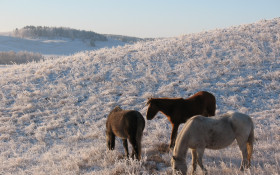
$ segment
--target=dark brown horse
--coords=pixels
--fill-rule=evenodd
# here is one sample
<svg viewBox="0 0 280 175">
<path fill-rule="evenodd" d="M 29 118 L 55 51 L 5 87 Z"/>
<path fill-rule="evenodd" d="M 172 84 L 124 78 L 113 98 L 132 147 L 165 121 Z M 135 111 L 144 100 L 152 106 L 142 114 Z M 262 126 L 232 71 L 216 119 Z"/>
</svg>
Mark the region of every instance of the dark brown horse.
<svg viewBox="0 0 280 175">
<path fill-rule="evenodd" d="M 181 123 L 185 123 L 189 118 L 195 115 L 202 115 L 207 117 L 216 115 L 215 114 L 216 106 L 216 100 L 214 95 L 208 92 L 204 91 L 199 91 L 201 92 L 198 92 L 192 96 L 186 99 L 180 98 L 153 98 L 149 99 L 147 103 L 148 107 L 147 114 L 147 120 L 152 120 L 159 111 L 166 115 L 169 121 L 171 122 L 172 126 L 171 141 L 169 146 L 170 148 L 174 147 L 175 142 L 177 135 L 178 128 Z"/>
<path fill-rule="evenodd" d="M 128 139 L 131 144 L 133 149 L 131 157 L 134 158 L 134 155 L 139 161 L 141 158 L 141 141 L 143 132 L 145 125 L 145 121 L 143 117 L 140 112 L 132 110 L 123 110 L 119 107 L 116 107 L 116 108 L 112 110 L 107 119 L 106 126 L 106 135 L 107 145 L 110 150 L 113 150 L 115 147 L 115 136 L 119 137 L 122 139 L 124 148 L 125 148 L 125 153 L 128 158 L 129 154 L 127 140 Z"/>
</svg>

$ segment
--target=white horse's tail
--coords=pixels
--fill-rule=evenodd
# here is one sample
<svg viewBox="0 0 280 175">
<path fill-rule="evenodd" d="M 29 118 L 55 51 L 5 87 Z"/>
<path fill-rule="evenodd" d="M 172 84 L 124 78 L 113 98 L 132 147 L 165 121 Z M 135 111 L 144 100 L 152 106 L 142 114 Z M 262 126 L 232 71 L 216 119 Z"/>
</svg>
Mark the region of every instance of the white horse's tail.
<svg viewBox="0 0 280 175">
<path fill-rule="evenodd" d="M 251 161 L 253 150 L 254 135 L 254 127 L 252 126 L 247 142 L 247 148 L 248 156 L 247 154 L 248 165 L 250 168 L 251 162 Z"/>
</svg>

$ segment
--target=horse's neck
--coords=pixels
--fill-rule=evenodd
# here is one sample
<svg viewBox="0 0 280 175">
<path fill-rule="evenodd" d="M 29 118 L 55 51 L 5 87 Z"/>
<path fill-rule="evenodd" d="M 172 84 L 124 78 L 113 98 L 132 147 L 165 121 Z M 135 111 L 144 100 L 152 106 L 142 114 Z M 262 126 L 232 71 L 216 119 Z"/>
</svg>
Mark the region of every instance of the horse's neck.
<svg viewBox="0 0 280 175">
<path fill-rule="evenodd" d="M 170 116 L 171 115 L 171 111 L 173 110 L 171 110 L 173 107 L 173 103 L 174 105 L 175 101 L 170 99 L 166 99 L 162 100 L 162 99 L 157 102 L 158 110 L 165 114 L 166 115 Z"/>
<path fill-rule="evenodd" d="M 178 136 L 176 140 L 175 146 L 173 152 L 173 156 L 174 156 L 180 159 L 184 160 L 186 159 L 186 155 L 188 150 L 188 146 L 187 142 L 188 142 L 186 137 L 184 133 L 184 127 L 181 132 Z"/>
<path fill-rule="evenodd" d="M 173 156 L 177 158 L 179 160 L 185 162 L 186 158 L 187 150 L 188 152 L 188 147 L 182 147 L 182 145 L 175 144 L 175 146 L 173 152 Z"/>
</svg>

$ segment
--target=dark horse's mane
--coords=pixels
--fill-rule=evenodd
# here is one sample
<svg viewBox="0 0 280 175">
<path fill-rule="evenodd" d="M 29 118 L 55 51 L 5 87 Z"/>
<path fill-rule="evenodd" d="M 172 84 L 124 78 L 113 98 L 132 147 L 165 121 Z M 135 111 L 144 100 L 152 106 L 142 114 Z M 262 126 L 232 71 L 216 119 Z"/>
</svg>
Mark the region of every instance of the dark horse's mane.
<svg viewBox="0 0 280 175">
<path fill-rule="evenodd" d="M 177 101 L 180 100 L 184 101 L 184 99 L 182 98 L 169 98 L 165 97 L 167 98 L 149 98 L 146 104 L 147 105 L 151 104 L 153 102 L 158 105 L 160 104 L 156 102 L 159 101 L 163 102 L 162 101 L 164 100 L 167 104 L 166 106 L 168 106 L 173 103 L 175 102 L 179 102 Z"/>
</svg>

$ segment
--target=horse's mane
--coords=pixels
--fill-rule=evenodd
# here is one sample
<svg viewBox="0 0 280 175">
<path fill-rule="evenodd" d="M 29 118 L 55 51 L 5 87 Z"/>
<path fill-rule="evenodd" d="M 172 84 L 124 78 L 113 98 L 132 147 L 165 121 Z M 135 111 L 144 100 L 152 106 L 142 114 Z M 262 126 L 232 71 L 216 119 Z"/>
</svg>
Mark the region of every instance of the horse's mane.
<svg viewBox="0 0 280 175">
<path fill-rule="evenodd" d="M 146 104 L 147 105 L 149 105 L 153 99 L 154 98 L 148 98 L 148 100 Z"/>
<path fill-rule="evenodd" d="M 180 101 L 185 99 L 182 98 L 149 98 L 146 104 L 147 105 L 151 104 L 152 102 L 157 105 L 163 106 L 167 107 L 174 103 L 175 102 Z"/>
</svg>

